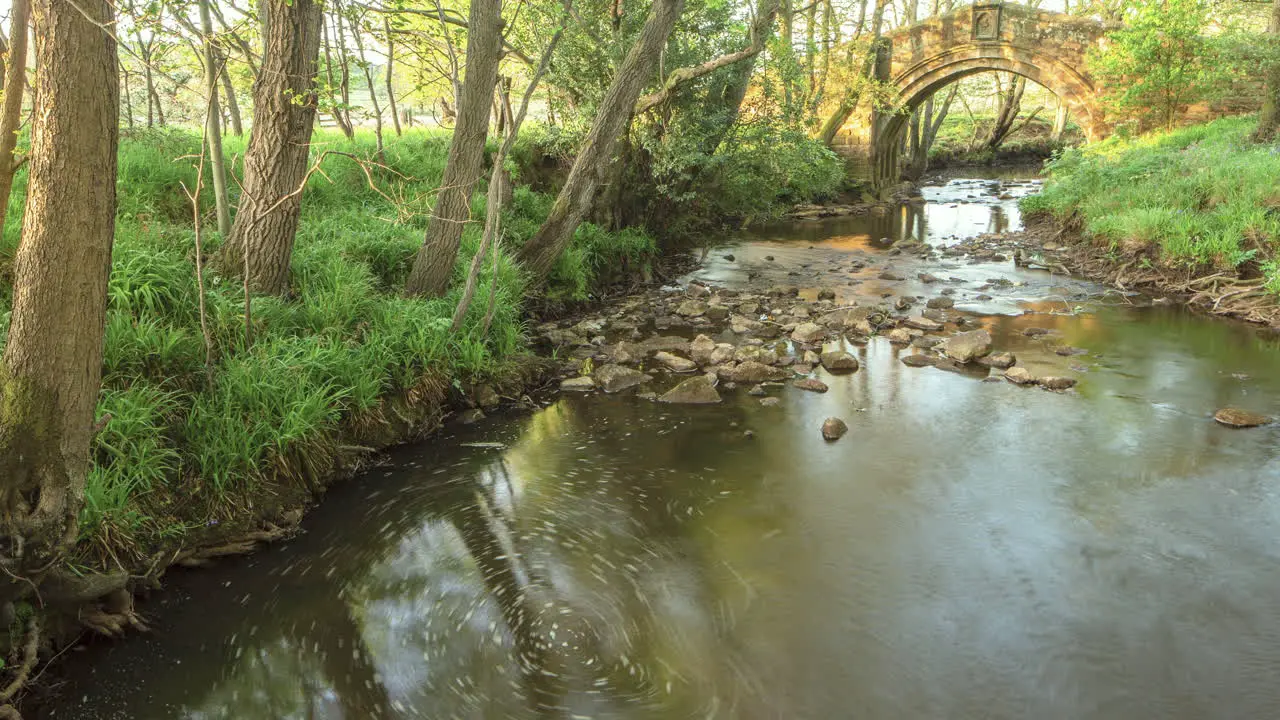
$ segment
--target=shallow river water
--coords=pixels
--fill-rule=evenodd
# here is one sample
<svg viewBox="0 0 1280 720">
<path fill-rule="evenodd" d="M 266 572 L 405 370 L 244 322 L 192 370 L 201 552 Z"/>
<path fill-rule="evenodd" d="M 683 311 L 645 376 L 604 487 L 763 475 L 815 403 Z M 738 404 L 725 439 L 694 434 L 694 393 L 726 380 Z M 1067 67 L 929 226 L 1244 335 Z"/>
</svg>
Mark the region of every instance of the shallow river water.
<svg viewBox="0 0 1280 720">
<path fill-rule="evenodd" d="M 1021 362 L 1080 378 L 1076 390 L 1057 394 L 899 362 L 900 350 L 879 338 L 851 349 L 863 363 L 855 375 L 820 376 L 832 389 L 820 395 L 783 387 L 780 407 L 768 408 L 739 390 L 714 407 L 665 406 L 625 396 L 562 396 L 535 413 L 496 417 L 393 453 L 390 465 L 332 490 L 296 539 L 208 570 L 170 575 L 171 588 L 142 608 L 155 632 L 73 654 L 62 704 L 46 712 L 56 718 L 469 718 L 768 719 L 1055 718 L 1261 718 L 1280 716 L 1280 427 L 1233 431 L 1213 423 L 1211 413 L 1227 404 L 1276 415 L 1280 410 L 1280 347 L 1253 329 L 1103 293 L 1095 286 L 998 262 L 931 264 L 956 292 L 957 308 L 974 313 Z M 960 180 L 927 189 L 928 204 L 891 214 L 793 225 L 738 238 L 711 252 L 694 276 L 728 286 L 758 283 L 816 284 L 852 254 L 882 259 L 885 239 L 920 233 L 935 245 L 1019 224 L 1014 198 L 1035 184 Z M 1043 327 L 1089 354 L 1061 358 L 1021 332 Z M 827 416 L 844 417 L 851 432 L 837 443 L 825 443 L 817 430 Z M 840 293 L 876 293 L 874 277 L 852 276 Z"/>
</svg>

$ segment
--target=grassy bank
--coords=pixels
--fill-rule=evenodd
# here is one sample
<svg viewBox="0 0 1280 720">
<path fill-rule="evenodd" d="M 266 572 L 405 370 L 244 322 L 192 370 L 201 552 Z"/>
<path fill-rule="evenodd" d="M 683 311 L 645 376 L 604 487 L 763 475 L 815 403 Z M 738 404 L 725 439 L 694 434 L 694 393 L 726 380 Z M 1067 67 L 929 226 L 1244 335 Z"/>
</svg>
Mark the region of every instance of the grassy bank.
<svg viewBox="0 0 1280 720">
<path fill-rule="evenodd" d="M 125 564 L 212 528 L 257 522 L 288 494 L 309 491 L 364 451 L 358 445 L 384 444 L 405 427 L 404 416 L 427 413 L 449 393 L 509 377 L 525 350 L 521 305 L 527 284 L 509 255 L 502 255 L 496 277 L 485 267 L 466 326 L 458 333 L 447 332 L 460 290 L 435 300 L 407 299 L 399 295 L 422 236 L 445 162 L 449 136 L 418 131 L 388 142 L 385 170 L 374 170 L 375 191 L 357 163 L 332 155 L 307 187 L 293 264 L 293 298 L 254 298 L 250 338 L 246 341 L 244 299 L 239 281 L 207 272 L 205 300 L 211 346 L 207 351 L 200 323 L 191 206 L 181 188 L 194 186 L 199 136 L 182 130 L 126 134 L 120 148 L 118 225 L 109 290 L 104 377 L 98 413 L 112 418 L 96 439 L 77 562 L 90 566 Z M 644 266 L 656 252 L 654 242 L 642 232 L 610 233 L 587 224 L 561 260 L 544 292 L 565 299 L 583 299 L 613 268 Z M 548 210 L 552 197 L 519 188 L 507 219 L 507 250 L 530 237 Z M 0 254 L 0 347 L 8 327 L 12 260 L 22 202 L 13 204 Z M 331 148 L 373 157 L 373 139 L 321 135 L 314 151 Z M 466 229 L 456 273 L 460 279 L 478 244 L 479 227 Z M 483 319 L 491 286 L 497 299 L 492 328 L 483 333 Z M 207 189 L 202 198 L 206 229 L 211 226 L 212 195 Z M 242 156 L 244 139 L 228 139 L 228 155 Z M 215 250 L 221 239 L 206 230 L 206 255 Z M 475 196 L 474 217 L 484 217 L 482 187 Z"/>
<path fill-rule="evenodd" d="M 1049 177 L 1042 194 L 1023 200 L 1024 211 L 1048 213 L 1081 232 L 1117 264 L 1189 280 L 1217 275 L 1247 291 L 1233 298 L 1260 292 L 1280 293 L 1280 153 L 1275 146 L 1249 144 L 1247 137 L 1257 120 L 1250 115 L 1131 139 L 1117 137 L 1082 149 L 1069 150 L 1048 165 Z"/>
</svg>

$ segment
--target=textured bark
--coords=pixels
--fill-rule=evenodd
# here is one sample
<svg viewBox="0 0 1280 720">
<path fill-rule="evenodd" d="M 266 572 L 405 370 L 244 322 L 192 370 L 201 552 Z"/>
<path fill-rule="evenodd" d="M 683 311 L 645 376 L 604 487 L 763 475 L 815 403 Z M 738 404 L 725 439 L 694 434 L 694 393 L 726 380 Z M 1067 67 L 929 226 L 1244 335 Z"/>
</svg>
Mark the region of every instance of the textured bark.
<svg viewBox="0 0 1280 720">
<path fill-rule="evenodd" d="M 244 159 L 244 191 L 222 259 L 225 267 L 246 273 L 251 287 L 264 293 L 285 294 L 289 285 L 289 267 L 301 209 L 301 194 L 279 201 L 296 192 L 306 176 L 309 146 L 316 109 L 315 83 L 321 31 L 321 6 L 314 0 L 267 0 L 269 23 L 261 71 L 254 87 L 255 120 Z"/>
<path fill-rule="evenodd" d="M 18 167 L 15 156 L 17 136 L 20 129 L 22 104 L 25 86 L 28 28 L 30 17 L 30 0 L 14 0 L 11 11 L 11 35 L 8 45 L 8 62 L 4 72 L 4 94 L 3 105 L 0 109 L 0 232 L 2 232 L 12 190 L 14 176 Z"/>
<path fill-rule="evenodd" d="M 231 219 L 227 187 L 225 161 L 222 149 L 222 132 L 218 85 L 223 68 L 219 61 L 221 56 L 214 44 L 212 21 L 209 6 L 210 0 L 199 0 L 205 71 L 205 91 L 207 95 L 206 122 L 205 133 L 207 140 L 214 193 L 217 227 L 220 234 L 225 238 L 231 229 Z"/>
<path fill-rule="evenodd" d="M 451 279 L 463 228 L 470 217 L 471 194 L 481 172 L 502 41 L 501 0 L 471 0 L 468 22 L 469 33 L 466 51 L 466 72 L 458 100 L 457 119 L 440 188 L 424 239 L 407 282 L 406 291 L 410 296 L 440 296 L 445 292 Z"/>
<path fill-rule="evenodd" d="M 105 0 L 36 0 L 33 5 L 36 37 L 40 38 L 40 62 L 36 68 L 29 182 L 22 241 L 16 254 L 12 322 L 0 369 L 0 551 L 7 576 L 25 576 L 56 559 L 76 537 L 78 515 L 83 503 L 102 364 L 107 282 L 114 234 L 116 161 L 119 100 L 116 45 L 112 35 L 101 30 L 112 22 L 112 6 Z M 20 594 L 26 583 L 5 584 L 4 596 Z"/>
<path fill-rule="evenodd" d="M 658 58 L 683 8 L 683 0 L 655 0 L 638 38 L 621 65 L 600 105 L 596 118 L 546 221 L 520 251 L 519 258 L 531 273 L 535 282 L 544 281 L 560 255 L 568 245 L 584 215 L 588 211 L 601 179 L 607 171 L 619 135 L 628 122 L 635 103 L 647 80 L 652 77 Z"/>
<path fill-rule="evenodd" d="M 1258 125 L 1253 134 L 1253 139 L 1257 142 L 1270 142 L 1276 139 L 1280 126 L 1280 62 L 1273 59 L 1266 71 L 1266 83 Z M 1274 0 L 1269 29 L 1272 45 L 1280 44 L 1280 0 Z"/>
</svg>

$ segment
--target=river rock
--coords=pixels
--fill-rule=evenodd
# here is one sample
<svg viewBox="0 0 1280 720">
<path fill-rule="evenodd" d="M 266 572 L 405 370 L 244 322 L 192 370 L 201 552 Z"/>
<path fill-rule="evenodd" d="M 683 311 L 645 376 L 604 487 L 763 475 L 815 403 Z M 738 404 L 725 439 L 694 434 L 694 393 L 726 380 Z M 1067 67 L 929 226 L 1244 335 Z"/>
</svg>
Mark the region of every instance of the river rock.
<svg viewBox="0 0 1280 720">
<path fill-rule="evenodd" d="M 1074 387 L 1078 382 L 1075 378 L 1060 376 L 1048 376 L 1037 379 L 1038 384 L 1043 387 L 1050 390 L 1065 390 Z"/>
<path fill-rule="evenodd" d="M 713 404 L 721 402 L 721 398 L 715 387 L 715 381 L 708 375 L 700 375 L 685 380 L 663 395 L 658 398 L 659 402 L 674 404 Z"/>
<path fill-rule="evenodd" d="M 926 349 L 932 349 L 943 341 L 945 338 L 931 335 L 921 335 L 911 339 L 911 346 Z"/>
<path fill-rule="evenodd" d="M 821 429 L 822 434 L 825 440 L 830 441 L 836 441 L 845 435 L 848 431 L 848 426 L 842 419 L 834 417 L 829 417 L 824 422 Z"/>
<path fill-rule="evenodd" d="M 824 393 L 828 391 L 828 386 L 821 381 L 814 378 L 803 378 L 792 382 L 793 386 L 803 390 L 820 393 Z"/>
<path fill-rule="evenodd" d="M 942 296 L 929 299 L 926 304 L 928 308 L 935 309 L 949 309 L 954 307 L 955 303 L 953 299 L 949 297 Z"/>
<path fill-rule="evenodd" d="M 704 315 L 704 317 L 713 322 L 722 322 L 726 320 L 729 315 L 729 307 L 722 305 L 717 305 L 713 304 L 708 307 Z"/>
<path fill-rule="evenodd" d="M 644 349 L 633 343 L 624 341 L 618 343 L 612 351 L 611 356 L 613 362 L 621 364 L 627 364 L 637 362 L 645 353 Z"/>
<path fill-rule="evenodd" d="M 1052 332 L 1050 329 L 1039 327 L 1028 327 L 1022 331 L 1022 335 L 1029 337 L 1038 337 L 1050 334 Z"/>
<path fill-rule="evenodd" d="M 1270 423 L 1272 418 L 1256 413 L 1236 408 L 1229 407 L 1217 411 L 1214 416 L 1215 421 L 1226 426 L 1237 428 L 1247 428 L 1256 427 Z"/>
<path fill-rule="evenodd" d="M 781 406 L 781 400 L 776 397 L 765 397 L 760 400 L 760 406 L 770 408 Z"/>
<path fill-rule="evenodd" d="M 689 352 L 690 343 L 687 339 L 676 336 L 654 336 L 643 341 L 639 346 L 645 353 L 662 352 L 678 352 L 685 353 Z"/>
<path fill-rule="evenodd" d="M 562 381 L 560 385 L 560 390 L 566 392 L 588 392 L 595 389 L 595 382 L 590 376 L 582 376 L 581 377 L 569 378 Z"/>
<path fill-rule="evenodd" d="M 773 367 L 754 361 L 748 361 L 740 364 L 728 371 L 728 379 L 734 382 L 745 383 L 756 383 L 786 379 L 790 374 L 787 370 Z"/>
<path fill-rule="evenodd" d="M 906 318 L 902 323 L 908 327 L 928 332 L 937 331 L 943 329 L 943 323 L 923 316 Z"/>
<path fill-rule="evenodd" d="M 693 360 L 700 365 L 712 364 L 712 356 L 716 348 L 716 343 L 709 337 L 705 335 L 699 335 L 690 343 L 690 355 Z"/>
<path fill-rule="evenodd" d="M 829 351 L 821 354 L 820 361 L 823 367 L 830 372 L 834 373 L 851 372 L 856 372 L 859 368 L 859 363 L 857 359 L 848 352 L 840 351 Z"/>
<path fill-rule="evenodd" d="M 479 408 L 472 408 L 459 413 L 456 418 L 456 422 L 463 425 L 470 425 L 482 420 L 486 417 L 485 413 Z"/>
<path fill-rule="evenodd" d="M 697 369 L 697 363 L 690 360 L 665 351 L 655 354 L 654 359 L 665 366 L 672 371 L 678 373 L 691 372 Z"/>
<path fill-rule="evenodd" d="M 715 345 L 714 349 L 710 356 L 709 364 L 714 365 L 719 365 L 731 361 L 735 355 L 736 349 L 732 344 L 724 343 L 720 343 Z"/>
<path fill-rule="evenodd" d="M 818 291 L 817 296 L 817 300 L 834 300 L 836 296 L 835 290 L 828 288 L 823 288 Z"/>
<path fill-rule="evenodd" d="M 907 366 L 916 368 L 937 365 L 938 359 L 936 356 L 925 354 L 912 354 L 901 357 L 901 362 Z"/>
<path fill-rule="evenodd" d="M 570 330 L 554 329 L 548 331 L 543 335 L 553 347 L 571 347 L 586 344 L 585 340 L 577 334 Z"/>
<path fill-rule="evenodd" d="M 689 297 L 696 298 L 706 297 L 711 295 L 711 290 L 704 285 L 697 283 L 690 283 L 686 290 L 686 293 Z"/>
<path fill-rule="evenodd" d="M 1023 367 L 1014 366 L 1006 370 L 1003 375 L 1006 380 L 1017 385 L 1028 385 L 1035 384 L 1036 380 L 1029 370 Z"/>
<path fill-rule="evenodd" d="M 895 328 L 887 334 L 887 337 L 890 342 L 896 344 L 908 344 L 912 342 L 913 338 L 910 332 L 904 328 Z"/>
<path fill-rule="evenodd" d="M 748 395 L 758 397 L 762 397 L 766 395 L 766 392 L 762 384 L 756 384 L 749 389 L 747 393 Z"/>
<path fill-rule="evenodd" d="M 826 336 L 827 332 L 823 327 L 815 323 L 809 322 L 805 322 L 796 327 L 791 336 L 792 340 L 799 343 L 808 344 L 815 344 L 821 342 Z"/>
<path fill-rule="evenodd" d="M 607 393 L 616 393 L 634 387 L 652 379 L 649 375 L 640 372 L 634 369 L 615 364 L 608 364 L 597 369 L 592 376 L 595 384 Z"/>
<path fill-rule="evenodd" d="M 473 395 L 473 399 L 476 405 L 482 408 L 491 408 L 498 405 L 500 401 L 499 395 L 491 385 L 485 384 L 476 388 Z"/>
<path fill-rule="evenodd" d="M 969 363 L 990 353 L 992 342 L 990 334 L 984 329 L 960 333 L 949 338 L 938 346 L 944 354 L 960 363 Z"/>
<path fill-rule="evenodd" d="M 878 279 L 885 281 L 890 281 L 895 282 L 905 280 L 904 276 L 898 274 L 891 271 L 885 271 L 878 274 Z"/>
<path fill-rule="evenodd" d="M 699 317 L 706 313 L 709 307 L 707 303 L 696 299 L 690 299 L 683 302 L 676 310 L 676 314 L 686 317 Z"/>
<path fill-rule="evenodd" d="M 1080 348 L 1064 345 L 1053 348 L 1055 353 L 1061 356 L 1067 357 L 1087 354 L 1088 351 Z"/>
<path fill-rule="evenodd" d="M 931 274 L 926 272 L 927 273 L 919 273 L 917 277 L 920 282 L 927 284 L 931 284 L 935 283 L 940 282 L 940 278 Z"/>
<path fill-rule="evenodd" d="M 988 355 L 977 360 L 978 363 L 988 367 L 999 369 L 1007 369 L 1016 364 L 1016 356 L 1012 353 L 1005 351 L 991 353 Z"/>
</svg>

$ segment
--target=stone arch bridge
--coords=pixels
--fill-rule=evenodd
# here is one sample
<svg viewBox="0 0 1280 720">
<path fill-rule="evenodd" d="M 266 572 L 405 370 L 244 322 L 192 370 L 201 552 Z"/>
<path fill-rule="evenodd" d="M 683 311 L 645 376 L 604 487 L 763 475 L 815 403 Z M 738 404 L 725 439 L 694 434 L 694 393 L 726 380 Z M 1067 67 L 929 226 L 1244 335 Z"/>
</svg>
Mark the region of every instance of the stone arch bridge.
<svg viewBox="0 0 1280 720">
<path fill-rule="evenodd" d="M 850 162 L 851 175 L 871 180 L 878 191 L 895 184 L 899 178 L 898 153 L 910 113 L 938 90 L 967 76 L 988 71 L 1004 71 L 1023 76 L 1051 90 L 1065 102 L 1090 142 L 1110 133 L 1093 82 L 1085 69 L 1085 57 L 1089 50 L 1100 45 L 1108 26 L 1101 22 L 1010 3 L 982 1 L 887 34 L 876 56 L 875 73 L 878 80 L 890 83 L 894 91 L 890 110 L 869 110 L 861 105 L 835 137 L 833 148 Z"/>
</svg>

